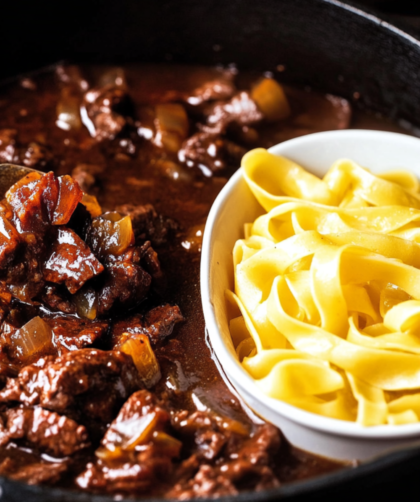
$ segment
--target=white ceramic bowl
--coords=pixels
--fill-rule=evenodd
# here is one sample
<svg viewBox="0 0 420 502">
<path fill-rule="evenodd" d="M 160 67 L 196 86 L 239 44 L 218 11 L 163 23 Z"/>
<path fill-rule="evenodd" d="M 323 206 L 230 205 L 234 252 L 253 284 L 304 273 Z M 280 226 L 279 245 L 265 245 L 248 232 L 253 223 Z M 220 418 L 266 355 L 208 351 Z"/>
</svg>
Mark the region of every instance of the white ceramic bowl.
<svg viewBox="0 0 420 502">
<path fill-rule="evenodd" d="M 213 350 L 228 379 L 243 399 L 256 414 L 279 427 L 290 442 L 300 448 L 326 457 L 345 460 L 368 460 L 392 450 L 420 442 L 420 423 L 407 425 L 364 427 L 354 423 L 328 418 L 308 412 L 264 395 L 239 363 L 230 337 L 224 293 L 226 289 L 233 289 L 233 273 L 232 252 L 235 241 L 243 236 L 243 223 L 254 221 L 256 217 L 264 212 L 243 179 L 241 170 L 238 170 L 219 194 L 210 212 L 204 234 L 201 267 L 201 294 L 206 325 Z M 376 172 L 405 168 L 420 176 L 420 139 L 395 133 L 361 130 L 347 130 L 318 133 L 297 138 L 275 146 L 269 151 L 287 157 L 319 176 L 323 176 L 336 159 L 347 157 Z"/>
</svg>

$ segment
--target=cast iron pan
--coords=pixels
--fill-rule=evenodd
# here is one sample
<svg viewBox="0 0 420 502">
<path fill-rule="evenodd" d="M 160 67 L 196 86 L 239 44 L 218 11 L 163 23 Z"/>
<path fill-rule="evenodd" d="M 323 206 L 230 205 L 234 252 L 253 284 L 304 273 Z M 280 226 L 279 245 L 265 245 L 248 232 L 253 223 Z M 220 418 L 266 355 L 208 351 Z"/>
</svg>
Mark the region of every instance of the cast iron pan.
<svg viewBox="0 0 420 502">
<path fill-rule="evenodd" d="M 361 94 L 357 104 L 380 112 L 396 121 L 420 128 L 420 42 L 412 35 L 354 6 L 335 0 L 173 0 L 166 1 L 108 0 L 86 2 L 82 3 L 48 3 L 45 8 L 37 2 L 22 6 L 20 2 L 8 2 L 2 6 L 2 37 L 0 75 L 2 79 L 59 61 L 122 63 L 127 62 L 170 62 L 211 65 L 235 63 L 241 69 L 249 68 L 273 72 L 279 64 L 287 69 L 281 74 L 285 81 L 334 93 L 352 100 L 355 92 Z M 416 487 L 420 469 L 420 449 L 412 447 L 361 466 L 311 480 L 289 484 L 273 490 L 219 499 L 239 502 L 275 500 L 280 497 L 313 500 L 330 495 L 335 497 L 392 494 L 405 488 L 404 498 L 408 501 L 410 488 Z M 0 478 L 0 501 L 57 502 L 106 502 L 114 498 L 28 485 Z"/>
</svg>

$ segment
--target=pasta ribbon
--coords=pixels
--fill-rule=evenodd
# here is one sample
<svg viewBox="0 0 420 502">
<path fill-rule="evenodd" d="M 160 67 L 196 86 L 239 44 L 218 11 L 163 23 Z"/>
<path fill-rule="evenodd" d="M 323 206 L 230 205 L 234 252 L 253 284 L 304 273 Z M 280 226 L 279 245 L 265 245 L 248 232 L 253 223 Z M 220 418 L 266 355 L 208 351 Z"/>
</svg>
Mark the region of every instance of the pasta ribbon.
<svg viewBox="0 0 420 502">
<path fill-rule="evenodd" d="M 241 363 L 263 393 L 308 411 L 337 419 L 355 421 L 363 426 L 392 425 L 419 422 L 420 415 L 420 183 L 413 174 L 402 170 L 375 175 L 353 161 L 346 159 L 336 161 L 321 180 L 291 160 L 271 154 L 262 148 L 246 153 L 242 162 L 243 175 L 254 195 L 268 213 L 245 225 L 245 239 L 238 240 L 233 251 L 235 290 L 226 292 L 229 305 L 235 305 L 235 313 L 230 322 L 232 340 Z"/>
</svg>

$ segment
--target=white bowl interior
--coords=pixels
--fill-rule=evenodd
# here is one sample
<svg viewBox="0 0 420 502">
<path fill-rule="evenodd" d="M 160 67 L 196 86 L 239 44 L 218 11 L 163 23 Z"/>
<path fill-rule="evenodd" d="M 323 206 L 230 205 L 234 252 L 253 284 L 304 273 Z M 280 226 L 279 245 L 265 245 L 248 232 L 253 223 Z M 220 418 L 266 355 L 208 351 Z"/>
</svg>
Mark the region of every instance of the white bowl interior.
<svg viewBox="0 0 420 502">
<path fill-rule="evenodd" d="M 328 418 L 301 410 L 282 402 L 263 395 L 252 379 L 238 362 L 230 336 L 228 324 L 229 320 L 225 300 L 225 289 L 233 289 L 233 275 L 232 252 L 236 240 L 243 237 L 243 226 L 264 212 L 249 189 L 239 169 L 227 184 L 216 199 L 208 218 L 204 235 L 201 268 L 201 293 L 206 324 L 214 351 L 228 378 L 243 399 L 258 415 L 280 427 L 290 442 L 303 449 L 327 457 L 348 460 L 352 459 L 365 460 L 396 448 L 412 445 L 416 438 L 420 441 L 420 424 L 389 426 L 363 427 L 357 424 Z M 402 168 L 409 169 L 420 177 L 420 139 L 394 133 L 358 130 L 347 130 L 318 133 L 294 139 L 273 147 L 270 151 L 275 154 L 286 156 L 319 176 L 323 176 L 333 162 L 340 158 L 350 158 L 375 172 L 380 172 Z"/>
</svg>

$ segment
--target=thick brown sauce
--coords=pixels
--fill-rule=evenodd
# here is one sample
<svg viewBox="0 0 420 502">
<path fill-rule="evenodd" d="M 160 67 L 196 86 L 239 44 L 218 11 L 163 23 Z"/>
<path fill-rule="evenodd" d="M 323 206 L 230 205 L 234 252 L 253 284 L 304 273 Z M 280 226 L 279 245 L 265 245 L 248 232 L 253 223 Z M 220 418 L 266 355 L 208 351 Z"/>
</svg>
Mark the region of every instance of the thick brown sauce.
<svg viewBox="0 0 420 502">
<path fill-rule="evenodd" d="M 169 279 L 169 290 L 165 300 L 179 305 L 186 320 L 183 324 L 177 326 L 174 336 L 157 354 L 163 370 L 162 379 L 155 390 L 162 395 L 169 389 L 174 391 L 180 407 L 192 409 L 210 409 L 220 414 L 249 423 L 253 412 L 245 412 L 241 403 L 228 389 L 217 369 L 205 338 L 205 328 L 200 299 L 199 276 L 200 253 L 186 249 L 182 244 L 188 237 L 191 227 L 204 224 L 212 203 L 227 180 L 227 175 L 210 178 L 193 177 L 187 182 L 170 179 L 157 167 L 153 158 L 156 150 L 148 141 L 138 138 L 134 141 L 135 153 L 124 152 L 124 146 L 118 146 L 119 140 L 97 143 L 84 127 L 78 131 L 63 131 L 55 125 L 59 88 L 54 74 L 46 72 L 34 77 L 35 88 L 17 83 L 3 88 L 0 95 L 0 128 L 17 129 L 19 141 L 24 144 L 34 141 L 47 144 L 52 151 L 57 174 L 69 174 L 76 165 L 83 163 L 107 165 L 96 193 L 102 208 L 109 210 L 120 204 L 153 204 L 158 212 L 171 217 L 179 223 L 181 229 L 170 247 L 158 249 L 159 255 Z M 266 127 L 255 146 L 268 146 L 295 136 L 315 131 L 342 128 L 344 119 L 340 100 L 307 91 L 287 88 L 287 93 L 294 110 L 293 120 L 283 124 Z M 218 69 L 172 66 L 135 66 L 126 68 L 129 92 L 135 105 L 137 117 L 145 113 L 143 106 L 159 102 L 168 90 L 188 92 L 219 75 Z M 297 450 L 284 442 L 277 474 L 282 482 L 293 481 L 336 470 L 340 465 Z M 403 131 L 388 121 L 355 111 L 350 127 Z M 93 82 L 104 72 L 104 68 L 84 68 L 87 81 Z M 254 75 L 238 75 L 237 86 L 247 87 Z M 176 363 L 170 362 L 164 355 L 169 353 L 175 355 Z"/>
</svg>

